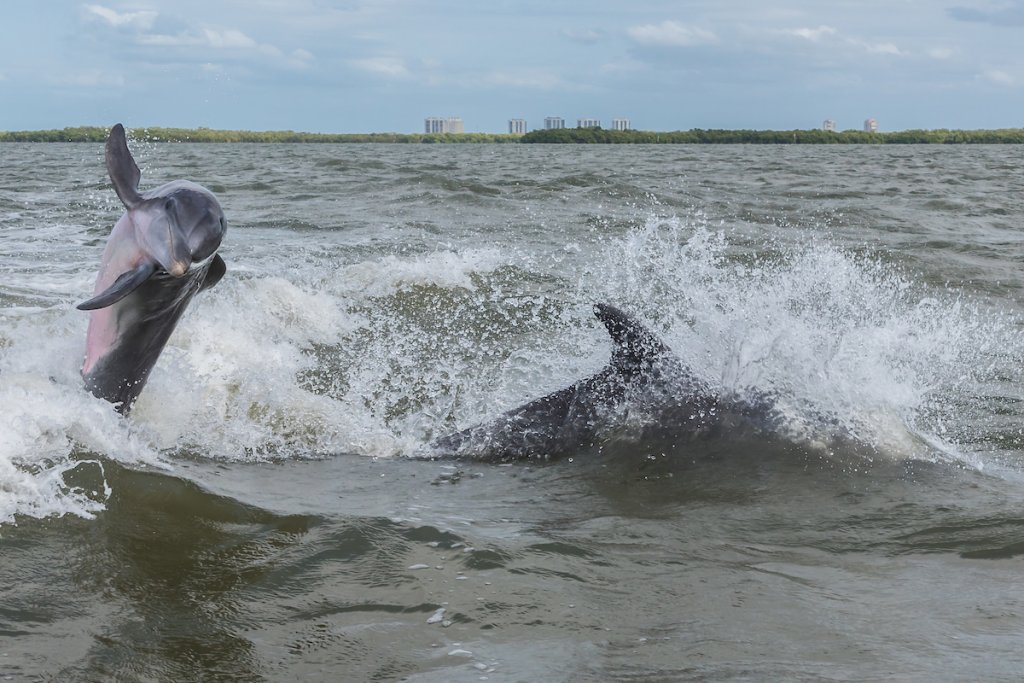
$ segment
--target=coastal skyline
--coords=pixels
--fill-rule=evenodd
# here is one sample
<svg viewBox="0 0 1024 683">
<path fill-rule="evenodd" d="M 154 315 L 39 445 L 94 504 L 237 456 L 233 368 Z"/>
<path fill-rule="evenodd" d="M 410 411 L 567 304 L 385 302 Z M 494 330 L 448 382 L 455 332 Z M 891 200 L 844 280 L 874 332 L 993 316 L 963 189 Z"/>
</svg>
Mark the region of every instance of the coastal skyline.
<svg viewBox="0 0 1024 683">
<path fill-rule="evenodd" d="M 511 119 L 525 119 L 533 130 L 548 116 L 632 119 L 632 127 L 643 130 L 816 128 L 829 118 L 841 129 L 857 129 L 866 118 L 876 118 L 884 131 L 923 128 L 1008 128 L 1024 126 L 1024 57 L 1017 47 L 1024 36 L 1024 0 L 1001 2 L 952 0 L 948 3 L 870 0 L 826 6 L 806 0 L 784 0 L 769 7 L 753 2 L 674 2 L 645 0 L 625 6 L 608 2 L 575 3 L 513 0 L 476 4 L 441 0 L 429 4 L 398 0 L 332 2 L 321 0 L 142 0 L 86 2 L 6 2 L 0 42 L 0 130 L 18 130 L 112 124 L 326 132 L 420 131 L 427 116 L 461 116 L 467 132 L 503 132 Z"/>
</svg>

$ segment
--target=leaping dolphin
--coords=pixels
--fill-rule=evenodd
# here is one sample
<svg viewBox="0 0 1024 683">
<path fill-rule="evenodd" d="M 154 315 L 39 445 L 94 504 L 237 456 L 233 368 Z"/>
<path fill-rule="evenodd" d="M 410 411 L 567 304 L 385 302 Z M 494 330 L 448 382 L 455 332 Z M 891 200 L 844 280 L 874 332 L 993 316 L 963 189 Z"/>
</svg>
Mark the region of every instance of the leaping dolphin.
<svg viewBox="0 0 1024 683">
<path fill-rule="evenodd" d="M 140 194 L 138 187 L 141 174 L 128 148 L 122 124 L 113 126 L 104 148 L 107 169 L 117 195 L 127 209 L 112 230 L 103 255 L 92 298 L 78 305 L 78 309 L 91 311 L 82 373 L 87 389 L 96 396 L 114 403 L 121 414 L 127 414 L 144 386 L 155 363 L 179 319 L 195 294 L 216 284 L 225 275 L 226 265 L 216 252 L 226 231 L 226 221 L 216 197 L 204 187 L 181 179 Z"/>
<path fill-rule="evenodd" d="M 695 435 L 722 428 L 756 415 L 761 423 L 772 411 L 765 399 L 748 400 L 720 395 L 706 382 L 696 377 L 660 339 L 631 316 L 609 304 L 596 304 L 593 312 L 607 329 L 614 343 L 610 363 L 597 374 L 507 412 L 490 422 L 433 440 L 421 454 L 427 457 L 499 461 L 534 459 L 546 460 L 569 454 L 594 444 L 603 427 L 621 417 L 622 409 L 636 409 L 644 412 L 661 427 L 676 433 Z"/>
</svg>

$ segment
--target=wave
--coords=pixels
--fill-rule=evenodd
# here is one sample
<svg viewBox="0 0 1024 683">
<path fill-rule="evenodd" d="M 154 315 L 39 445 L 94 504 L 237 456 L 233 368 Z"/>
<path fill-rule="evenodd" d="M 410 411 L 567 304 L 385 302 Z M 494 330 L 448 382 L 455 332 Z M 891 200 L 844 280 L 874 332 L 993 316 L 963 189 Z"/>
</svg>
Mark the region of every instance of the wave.
<svg viewBox="0 0 1024 683">
<path fill-rule="evenodd" d="M 594 301 L 608 301 L 640 315 L 699 376 L 727 391 L 771 394 L 785 420 L 786 437 L 826 455 L 854 451 L 862 458 L 945 460 L 974 468 L 1012 460 L 1020 448 L 1004 415 L 1016 410 L 1023 346 L 1016 316 L 973 300 L 960 290 L 923 285 L 884 254 L 838 248 L 821 235 L 796 245 L 712 226 L 698 213 L 687 218 L 650 214 L 627 231 L 540 255 L 513 245 L 440 249 L 425 253 L 380 253 L 366 258 L 279 256 L 280 250 L 249 251 L 234 276 L 197 300 L 170 341 L 129 421 L 83 391 L 77 370 L 86 321 L 68 302 L 44 308 L 4 309 L 5 326 L 0 338 L 0 522 L 62 514 L 92 515 L 104 506 L 103 460 L 137 466 L 171 467 L 182 456 L 229 461 L 317 458 L 343 453 L 385 457 L 409 454 L 430 438 L 478 422 L 595 371 L 608 360 L 608 339 L 589 313 Z M 88 485 L 72 485 L 88 462 L 96 474 Z"/>
</svg>

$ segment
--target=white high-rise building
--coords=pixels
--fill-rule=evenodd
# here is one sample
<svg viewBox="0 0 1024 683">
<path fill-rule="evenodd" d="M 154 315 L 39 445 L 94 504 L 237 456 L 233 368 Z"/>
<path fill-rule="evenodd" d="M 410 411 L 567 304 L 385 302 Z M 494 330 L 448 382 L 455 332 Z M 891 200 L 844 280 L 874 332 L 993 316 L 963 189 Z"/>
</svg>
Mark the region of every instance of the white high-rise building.
<svg viewBox="0 0 1024 683">
<path fill-rule="evenodd" d="M 822 130 L 829 132 L 836 132 L 836 122 L 830 119 L 826 119 L 822 125 Z"/>
<path fill-rule="evenodd" d="M 425 132 L 429 134 L 434 133 L 464 133 L 464 124 L 461 117 L 449 117 L 445 118 L 439 117 L 429 117 L 425 119 Z"/>
<path fill-rule="evenodd" d="M 577 121 L 577 128 L 597 128 L 601 127 L 600 119 L 594 118 L 578 118 Z"/>
<path fill-rule="evenodd" d="M 546 117 L 544 120 L 544 128 L 548 130 L 553 129 L 565 129 L 565 120 L 561 117 Z"/>
<path fill-rule="evenodd" d="M 611 126 L 612 130 L 620 131 L 624 131 L 631 130 L 631 124 L 630 119 L 626 118 L 613 118 L 611 122 Z"/>
<path fill-rule="evenodd" d="M 873 133 L 878 131 L 878 124 L 876 119 L 872 118 L 867 118 L 864 123 L 864 131 Z"/>
<path fill-rule="evenodd" d="M 527 131 L 527 123 L 525 119 L 509 119 L 509 128 L 508 132 L 511 134 L 525 134 Z"/>
</svg>

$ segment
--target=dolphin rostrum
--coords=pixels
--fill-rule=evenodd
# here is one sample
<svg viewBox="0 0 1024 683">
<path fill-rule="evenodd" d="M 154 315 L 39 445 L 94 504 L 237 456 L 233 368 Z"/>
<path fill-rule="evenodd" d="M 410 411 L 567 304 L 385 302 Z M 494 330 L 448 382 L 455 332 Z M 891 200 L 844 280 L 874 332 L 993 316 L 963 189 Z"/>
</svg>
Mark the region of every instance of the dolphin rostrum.
<svg viewBox="0 0 1024 683">
<path fill-rule="evenodd" d="M 640 411 L 671 432 L 692 435 L 705 433 L 766 409 L 755 403 L 721 396 L 706 382 L 698 378 L 650 331 L 628 314 L 609 304 L 596 304 L 593 311 L 611 335 L 613 347 L 610 363 L 598 373 L 505 413 L 494 420 L 433 440 L 422 454 L 427 457 L 501 461 L 532 459 L 552 459 L 594 445 L 604 427 L 622 418 L 625 410 Z"/>
<path fill-rule="evenodd" d="M 105 145 L 106 168 L 118 196 L 127 210 L 113 227 L 102 258 L 92 298 L 78 305 L 78 309 L 91 311 L 82 374 L 88 391 L 115 404 L 119 412 L 127 414 L 146 382 L 155 363 L 186 307 L 196 293 L 212 286 L 222 278 L 227 266 L 216 252 L 226 231 L 226 222 L 216 197 L 207 189 L 190 181 L 178 180 L 142 193 L 138 189 L 141 173 L 128 148 L 123 125 L 114 125 Z"/>
</svg>

